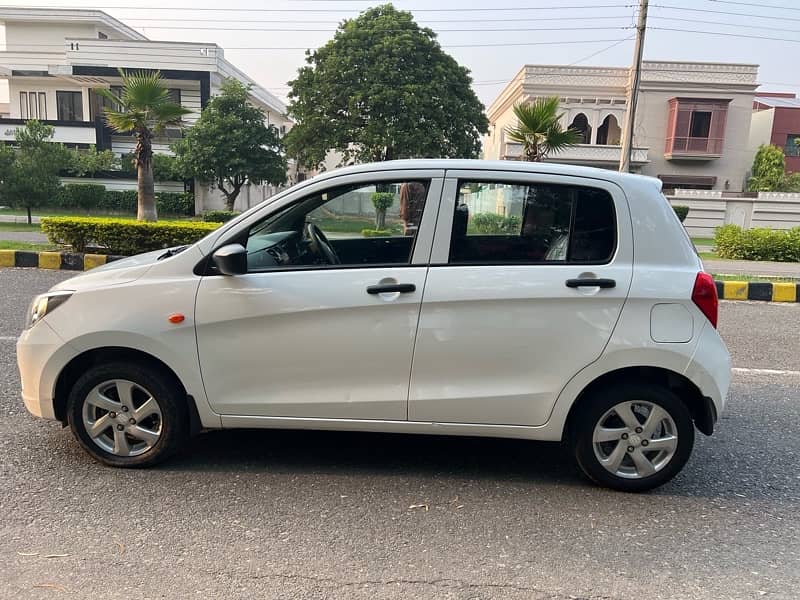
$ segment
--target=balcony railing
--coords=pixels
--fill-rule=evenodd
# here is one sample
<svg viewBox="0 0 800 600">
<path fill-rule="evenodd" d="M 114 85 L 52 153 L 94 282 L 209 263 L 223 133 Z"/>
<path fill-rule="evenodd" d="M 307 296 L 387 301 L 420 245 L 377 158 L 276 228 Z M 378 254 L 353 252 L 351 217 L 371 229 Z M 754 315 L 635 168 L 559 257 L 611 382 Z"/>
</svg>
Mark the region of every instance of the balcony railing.
<svg viewBox="0 0 800 600">
<path fill-rule="evenodd" d="M 674 158 L 680 158 L 709 159 L 721 157 L 725 138 L 696 137 L 675 137 L 673 138 L 667 138 L 665 155 L 667 159 Z"/>
<path fill-rule="evenodd" d="M 620 161 L 621 149 L 620 145 L 607 145 L 579 144 L 551 154 L 547 158 L 547 162 L 561 162 L 575 164 L 608 166 L 613 165 L 618 165 Z M 641 165 L 649 162 L 648 155 L 648 147 L 634 147 L 632 154 L 632 163 Z M 520 144 L 512 143 L 506 143 L 505 159 L 517 159 L 521 156 L 522 148 Z"/>
<path fill-rule="evenodd" d="M 95 122 L 44 120 L 43 123 L 54 128 L 53 142 L 68 144 L 89 145 L 96 144 L 99 148 L 103 145 L 98 143 L 97 126 Z M 26 124 L 26 119 L 5 118 L 0 120 L 0 141 L 15 141 L 17 130 Z"/>
</svg>

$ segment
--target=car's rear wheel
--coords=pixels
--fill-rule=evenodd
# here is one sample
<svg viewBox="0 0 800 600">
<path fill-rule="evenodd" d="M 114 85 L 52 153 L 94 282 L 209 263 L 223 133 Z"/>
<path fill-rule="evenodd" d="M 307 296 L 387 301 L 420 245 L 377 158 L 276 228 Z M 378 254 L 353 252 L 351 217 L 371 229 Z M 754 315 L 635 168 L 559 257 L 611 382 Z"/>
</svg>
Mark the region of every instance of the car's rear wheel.
<svg viewBox="0 0 800 600">
<path fill-rule="evenodd" d="M 111 363 L 93 367 L 78 379 L 71 391 L 68 401 L 68 422 L 75 436 L 87 452 L 98 461 L 115 467 L 147 467 L 160 462 L 179 449 L 188 436 L 188 419 L 185 401 L 173 379 L 161 369 L 141 364 Z"/>
<path fill-rule="evenodd" d="M 635 492 L 650 490 L 669 481 L 683 468 L 691 453 L 694 442 L 694 425 L 687 407 L 672 391 L 659 386 L 644 383 L 618 385 L 595 392 L 578 407 L 572 430 L 572 444 L 578 464 L 587 476 L 598 484 L 622 491 Z"/>
</svg>

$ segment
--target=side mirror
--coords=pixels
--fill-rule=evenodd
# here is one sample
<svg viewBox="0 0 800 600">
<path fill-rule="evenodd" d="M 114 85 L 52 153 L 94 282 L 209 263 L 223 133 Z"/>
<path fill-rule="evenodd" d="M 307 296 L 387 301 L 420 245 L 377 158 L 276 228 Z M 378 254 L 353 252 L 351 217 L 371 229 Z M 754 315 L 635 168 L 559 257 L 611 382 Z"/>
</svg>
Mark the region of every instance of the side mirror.
<svg viewBox="0 0 800 600">
<path fill-rule="evenodd" d="M 236 275 L 241 275 L 247 273 L 247 251 L 245 247 L 240 244 L 230 244 L 217 249 L 212 256 L 214 263 L 222 274 L 231 276 Z"/>
</svg>

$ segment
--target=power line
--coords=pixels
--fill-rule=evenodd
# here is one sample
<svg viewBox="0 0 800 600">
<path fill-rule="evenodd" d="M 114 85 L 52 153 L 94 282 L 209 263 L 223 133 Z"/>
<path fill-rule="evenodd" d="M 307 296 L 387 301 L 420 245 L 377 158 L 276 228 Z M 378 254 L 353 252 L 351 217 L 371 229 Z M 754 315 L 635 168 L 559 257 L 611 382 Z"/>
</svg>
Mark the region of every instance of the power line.
<svg viewBox="0 0 800 600">
<path fill-rule="evenodd" d="M 181 7 L 177 8 L 166 6 L 95 6 L 73 7 L 88 10 L 94 9 L 151 11 L 155 10 L 180 11 L 235 12 L 308 13 L 346 13 L 361 12 L 365 9 L 331 9 L 309 8 L 282 8 L 278 9 L 260 8 L 242 8 L 226 7 L 222 8 L 200 7 Z M 596 4 L 594 5 L 574 5 L 531 7 L 481 7 L 459 8 L 413 8 L 404 9 L 404 12 L 416 13 L 421 12 L 442 12 L 446 13 L 455 12 L 468 12 L 535 11 L 589 9 L 624 8 L 633 8 L 634 4 Z M 29 6 L 6 6 L 6 8 L 35 8 L 64 10 L 63 6 Z"/>
<path fill-rule="evenodd" d="M 231 19 L 219 18 L 163 17 L 159 18 L 137 17 L 127 17 L 126 22 L 154 21 L 159 22 L 169 21 L 192 22 L 235 23 L 258 24 L 325 24 L 338 27 L 341 21 L 321 20 L 288 20 L 284 19 L 274 20 L 256 20 L 240 18 Z M 416 21 L 420 25 L 434 23 L 474 23 L 511 22 L 515 23 L 526 22 L 553 21 L 563 21 L 565 16 L 556 17 L 536 17 L 502 18 L 449 19 L 427 19 Z M 569 21 L 628 19 L 632 18 L 630 14 L 622 15 L 603 15 L 582 17 L 578 16 L 570 16 Z"/>
<path fill-rule="evenodd" d="M 650 29 L 657 30 L 698 34 L 711 35 L 752 39 L 757 39 L 773 41 L 777 41 L 795 43 L 800 43 L 800 39 L 779 38 L 775 38 L 767 36 L 761 36 L 745 34 L 735 33 L 716 32 L 700 30 L 694 30 L 671 28 L 657 27 L 653 27 Z"/>
<path fill-rule="evenodd" d="M 440 29 L 434 33 L 461 32 L 519 32 L 542 31 L 616 30 L 634 29 L 628 26 L 604 27 L 590 27 L 583 27 L 508 28 L 496 29 Z M 189 30 L 234 31 L 283 32 L 299 32 L 332 33 L 335 29 L 311 29 L 257 28 L 201 27 L 172 26 L 170 25 L 164 26 L 148 26 L 141 27 L 145 29 L 174 30 Z M 378 36 L 384 33 L 404 33 L 409 31 L 404 29 L 385 29 L 377 32 Z"/>
<path fill-rule="evenodd" d="M 772 31 L 776 31 L 800 34 L 800 30 L 794 29 L 779 28 L 760 25 L 749 25 L 738 23 L 728 23 L 716 21 L 701 20 L 673 17 L 651 16 L 652 19 L 660 21 L 666 21 L 683 22 L 703 24 L 713 25 L 725 27 L 738 27 L 746 29 L 758 29 Z"/>
<path fill-rule="evenodd" d="M 800 18 L 781 16 L 782 17 L 761 15 L 752 13 L 745 13 L 725 11 L 681 7 L 659 4 L 654 4 L 652 7 L 660 8 L 670 10 L 716 14 L 735 16 L 739 16 L 751 18 L 757 18 L 769 20 L 790 21 L 800 21 Z"/>
<path fill-rule="evenodd" d="M 729 0 L 710 0 L 708 1 L 724 4 L 738 5 L 755 7 L 762 8 L 784 10 L 800 11 L 800 8 L 796 7 L 782 6 L 773 5 L 757 4 L 745 2 L 741 2 Z"/>
</svg>

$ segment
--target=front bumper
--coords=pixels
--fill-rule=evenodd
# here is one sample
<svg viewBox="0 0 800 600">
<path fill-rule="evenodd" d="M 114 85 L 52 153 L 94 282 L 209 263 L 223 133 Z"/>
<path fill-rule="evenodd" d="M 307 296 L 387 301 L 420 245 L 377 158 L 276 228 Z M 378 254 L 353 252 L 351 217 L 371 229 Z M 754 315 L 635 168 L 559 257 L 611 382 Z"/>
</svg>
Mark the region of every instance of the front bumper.
<svg viewBox="0 0 800 600">
<path fill-rule="evenodd" d="M 54 400 L 55 383 L 63 368 L 77 353 L 60 338 L 44 319 L 31 328 L 23 332 L 16 344 L 18 367 L 21 381 L 23 402 L 28 411 L 35 416 L 50 419 L 56 419 Z"/>
</svg>

